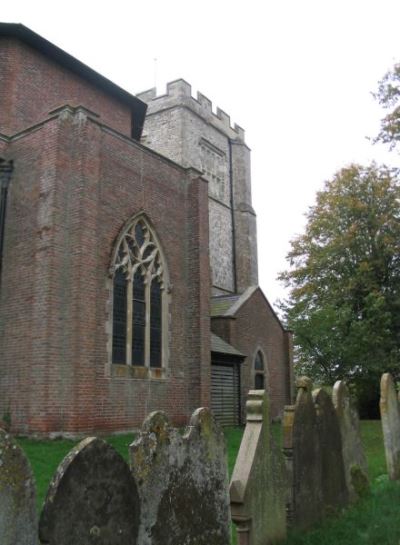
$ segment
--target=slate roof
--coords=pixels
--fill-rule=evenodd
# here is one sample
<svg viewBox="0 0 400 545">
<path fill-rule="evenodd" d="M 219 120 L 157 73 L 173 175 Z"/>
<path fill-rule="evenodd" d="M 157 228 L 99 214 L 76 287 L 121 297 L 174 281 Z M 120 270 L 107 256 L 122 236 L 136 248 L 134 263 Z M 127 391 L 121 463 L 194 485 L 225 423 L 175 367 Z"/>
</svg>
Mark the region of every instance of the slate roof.
<svg viewBox="0 0 400 545">
<path fill-rule="evenodd" d="M 232 355 L 241 357 L 245 357 L 244 355 L 231 345 L 216 335 L 211 332 L 211 351 L 213 352 Z"/>
<path fill-rule="evenodd" d="M 240 295 L 230 295 L 228 296 L 216 296 L 212 297 L 211 302 L 211 317 L 224 315 L 237 301 L 240 297 Z"/>
</svg>

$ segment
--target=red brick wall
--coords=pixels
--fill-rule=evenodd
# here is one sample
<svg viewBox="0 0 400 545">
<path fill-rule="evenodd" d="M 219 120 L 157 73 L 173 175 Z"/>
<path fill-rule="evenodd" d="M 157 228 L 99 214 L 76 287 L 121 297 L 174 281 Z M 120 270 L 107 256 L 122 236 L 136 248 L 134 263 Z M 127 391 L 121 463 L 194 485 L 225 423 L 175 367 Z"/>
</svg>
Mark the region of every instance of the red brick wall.
<svg viewBox="0 0 400 545">
<path fill-rule="evenodd" d="M 234 318 L 213 318 L 211 322 L 212 331 L 230 343 L 241 352 L 247 356 L 241 368 L 241 384 L 242 404 L 243 410 L 248 390 L 254 388 L 253 364 L 257 350 L 260 349 L 266 358 L 267 372 L 265 378 L 270 397 L 271 409 L 271 414 L 273 418 L 281 417 L 284 405 L 290 403 L 290 354 L 288 348 L 288 334 L 282 327 L 259 288 L 240 308 Z"/>
<path fill-rule="evenodd" d="M 11 135 L 41 121 L 48 116 L 49 112 L 66 104 L 73 106 L 82 105 L 99 115 L 101 122 L 129 136 L 131 132 L 131 112 L 128 106 L 118 101 L 95 86 L 49 59 L 36 50 L 18 40 L 2 37 L 0 41 L 1 54 L 0 59 L 0 133 Z"/>
<path fill-rule="evenodd" d="M 14 160 L 14 171 L 9 193 L 0 308 L 0 417 L 10 408 L 13 429 L 20 432 L 117 431 L 139 426 L 147 412 L 157 409 L 166 410 L 176 424 L 185 423 L 194 406 L 206 403 L 209 393 L 209 292 L 207 184 L 130 140 L 86 117 L 83 110 L 65 112 L 11 142 L 7 157 Z M 169 360 L 167 378 L 156 380 L 111 377 L 107 344 L 110 340 L 107 330 L 110 311 L 111 282 L 107 274 L 114 242 L 125 222 L 139 211 L 146 214 L 159 238 L 167 261 L 171 285 L 169 312 Z"/>
</svg>

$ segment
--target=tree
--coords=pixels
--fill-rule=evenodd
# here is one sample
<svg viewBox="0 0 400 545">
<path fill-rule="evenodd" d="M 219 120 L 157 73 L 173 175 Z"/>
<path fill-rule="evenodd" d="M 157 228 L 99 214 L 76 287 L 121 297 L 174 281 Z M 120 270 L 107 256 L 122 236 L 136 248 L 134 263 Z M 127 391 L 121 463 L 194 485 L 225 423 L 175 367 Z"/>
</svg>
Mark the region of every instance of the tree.
<svg viewBox="0 0 400 545">
<path fill-rule="evenodd" d="M 382 119 L 380 131 L 374 142 L 379 142 L 388 143 L 391 150 L 400 144 L 400 63 L 397 63 L 387 72 L 379 83 L 378 91 L 373 95 L 385 109 L 389 110 L 389 113 Z"/>
<path fill-rule="evenodd" d="M 316 203 L 308 212 L 305 233 L 291 241 L 291 250 L 288 255 L 289 268 L 279 276 L 289 289 L 289 299 L 281 306 L 288 325 L 294 332 L 297 371 L 308 375 L 321 382 L 332 384 L 335 380 L 344 378 L 357 385 L 360 390 L 379 385 L 380 373 L 390 371 L 400 378 L 400 186 L 398 177 L 393 170 L 373 164 L 368 167 L 352 165 L 339 171 L 331 181 L 326 182 L 323 190 L 317 193 Z"/>
</svg>

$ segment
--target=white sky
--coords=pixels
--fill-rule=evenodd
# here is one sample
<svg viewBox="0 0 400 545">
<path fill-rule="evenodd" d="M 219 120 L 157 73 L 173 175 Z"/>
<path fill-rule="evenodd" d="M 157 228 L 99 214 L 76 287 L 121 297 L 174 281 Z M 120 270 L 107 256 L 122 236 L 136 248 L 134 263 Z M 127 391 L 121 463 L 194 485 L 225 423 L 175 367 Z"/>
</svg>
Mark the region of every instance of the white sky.
<svg viewBox="0 0 400 545">
<path fill-rule="evenodd" d="M 246 140 L 252 151 L 253 203 L 258 216 L 258 248 L 261 286 L 272 303 L 285 293 L 275 278 L 286 266 L 285 257 L 289 249 L 289 240 L 304 229 L 304 214 L 314 201 L 315 193 L 336 170 L 353 161 L 367 163 L 376 158 L 377 162 L 398 163 L 399 157 L 369 143 L 365 137 L 376 135 L 383 112 L 371 95 L 379 79 L 400 57 L 400 0 L 394 0 L 223 0 L 153 0 L 149 1 L 59 0 L 14 0 L 1 3 L 0 21 L 22 23 L 101 73 L 131 93 L 136 93 L 157 85 L 159 94 L 165 92 L 166 82 L 182 77 L 192 84 L 193 95 L 200 90 L 246 131 Z"/>
</svg>

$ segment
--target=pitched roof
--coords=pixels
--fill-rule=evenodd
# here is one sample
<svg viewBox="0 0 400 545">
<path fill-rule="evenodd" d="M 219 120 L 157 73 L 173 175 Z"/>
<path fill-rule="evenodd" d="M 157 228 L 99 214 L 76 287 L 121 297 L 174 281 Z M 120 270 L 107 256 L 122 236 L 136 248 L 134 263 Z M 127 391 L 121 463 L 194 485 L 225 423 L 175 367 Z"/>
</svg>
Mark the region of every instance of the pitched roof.
<svg viewBox="0 0 400 545">
<path fill-rule="evenodd" d="M 257 286 L 252 286 L 247 288 L 245 292 L 240 295 L 236 294 L 232 295 L 214 296 L 211 299 L 211 317 L 223 316 L 227 317 L 229 316 L 233 316 L 237 311 L 251 296 L 258 288 Z"/>
<path fill-rule="evenodd" d="M 211 318 L 234 318 L 239 309 L 251 298 L 256 291 L 259 291 L 272 315 L 283 331 L 287 332 L 291 332 L 291 330 L 285 328 L 280 320 L 280 319 L 271 305 L 263 292 L 258 286 L 250 286 L 240 295 L 234 294 L 218 296 L 213 296 L 211 299 Z"/>
<path fill-rule="evenodd" d="M 61 65 L 67 68 L 84 79 L 99 87 L 104 91 L 130 107 L 133 119 L 133 131 L 132 138 L 139 140 L 142 132 L 147 105 L 138 98 L 131 94 L 63 50 L 21 24 L 9 23 L 0 23 L 0 37 L 9 37 L 18 39 L 34 48 Z"/>
<path fill-rule="evenodd" d="M 225 314 L 239 298 L 239 295 L 231 295 L 227 296 L 215 296 L 211 298 L 211 316 L 220 316 Z"/>
<path fill-rule="evenodd" d="M 242 357 L 246 357 L 244 355 L 231 345 L 216 335 L 211 332 L 211 351 L 214 352 Z"/>
</svg>

